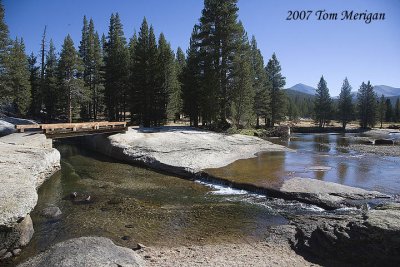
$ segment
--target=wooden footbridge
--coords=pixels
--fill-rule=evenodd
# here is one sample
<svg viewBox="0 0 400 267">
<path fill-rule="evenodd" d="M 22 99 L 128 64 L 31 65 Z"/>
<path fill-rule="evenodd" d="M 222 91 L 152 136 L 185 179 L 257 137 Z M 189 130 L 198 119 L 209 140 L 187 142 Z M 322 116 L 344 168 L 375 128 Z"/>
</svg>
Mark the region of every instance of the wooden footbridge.
<svg viewBox="0 0 400 267">
<path fill-rule="evenodd" d="M 77 136 L 90 135 L 104 133 L 114 133 L 125 132 L 127 129 L 126 122 L 114 122 L 103 121 L 99 122 L 72 123 L 41 124 L 16 125 L 15 127 L 18 132 L 24 132 L 27 130 L 32 131 L 42 131 L 48 138 L 57 139 Z"/>
</svg>

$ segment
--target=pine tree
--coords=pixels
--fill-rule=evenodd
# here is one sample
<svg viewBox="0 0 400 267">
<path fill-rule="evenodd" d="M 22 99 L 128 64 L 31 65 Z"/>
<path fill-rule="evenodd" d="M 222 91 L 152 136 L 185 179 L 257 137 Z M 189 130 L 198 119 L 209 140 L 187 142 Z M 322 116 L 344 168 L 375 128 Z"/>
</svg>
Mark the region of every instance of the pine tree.
<svg viewBox="0 0 400 267">
<path fill-rule="evenodd" d="M 46 58 L 45 64 L 46 64 L 45 78 L 44 95 L 44 100 L 43 98 L 45 108 L 46 116 L 46 121 L 52 121 L 59 114 L 59 110 L 63 107 L 60 101 L 62 95 L 59 90 L 58 83 L 58 61 L 54 44 L 51 38 L 49 48 Z"/>
<path fill-rule="evenodd" d="M 105 48 L 105 56 L 104 60 L 105 64 L 105 102 L 108 113 L 109 120 L 118 120 L 125 119 L 126 113 L 128 110 L 128 94 L 129 72 L 129 53 L 128 48 L 126 45 L 126 40 L 124 36 L 122 24 L 118 13 L 111 15 L 108 38 Z"/>
<path fill-rule="evenodd" d="M 380 128 L 384 127 L 383 126 L 383 122 L 385 118 L 386 108 L 386 103 L 384 95 L 382 93 L 380 100 L 379 99 L 378 110 L 378 118 L 380 122 Z"/>
<path fill-rule="evenodd" d="M 174 122 L 178 119 L 180 119 L 180 116 L 183 111 L 183 72 L 186 67 L 186 60 L 185 55 L 183 51 L 179 46 L 177 49 L 176 58 L 175 62 L 176 74 L 178 81 L 178 87 L 175 93 L 174 99 L 176 99 L 172 101 L 176 104 L 174 106 L 175 111 Z"/>
<path fill-rule="evenodd" d="M 385 111 L 386 109 L 385 116 L 385 120 L 386 122 L 390 122 L 393 121 L 393 108 L 391 102 L 391 100 L 390 99 L 386 99 L 386 101 L 385 106 L 386 104 Z"/>
<path fill-rule="evenodd" d="M 165 118 L 165 114 L 168 119 L 175 120 L 179 115 L 181 107 L 181 94 L 180 87 L 177 74 L 177 67 L 175 61 L 175 57 L 174 53 L 171 48 L 169 43 L 166 41 L 165 36 L 161 33 L 159 37 L 158 44 L 158 65 L 160 68 L 159 73 L 161 89 L 160 95 L 161 93 L 160 116 L 161 120 Z"/>
<path fill-rule="evenodd" d="M 8 61 L 8 72 L 9 77 L 10 85 L 12 89 L 12 97 L 14 106 L 16 110 L 19 115 L 25 115 L 28 111 L 31 101 L 31 96 L 30 75 L 29 68 L 28 59 L 25 53 L 25 47 L 22 39 L 18 40 L 17 37 L 12 44 Z"/>
<path fill-rule="evenodd" d="M 274 52 L 265 69 L 271 90 L 270 93 L 270 113 L 271 113 L 268 125 L 273 127 L 275 123 L 283 119 L 284 117 L 284 113 L 286 109 L 285 105 L 285 101 L 286 97 L 283 91 L 283 89 L 286 83 L 285 81 L 285 77 L 282 76 L 281 71 L 281 66 Z"/>
<path fill-rule="evenodd" d="M 358 105 L 358 111 L 360 122 L 361 128 L 374 127 L 376 122 L 377 98 L 375 92 L 374 94 L 373 87 L 368 80 L 368 83 L 366 84 L 363 82 L 358 91 L 357 97 Z"/>
<path fill-rule="evenodd" d="M 346 77 L 342 84 L 341 91 L 339 97 L 338 110 L 339 114 L 339 118 L 342 124 L 343 129 L 345 129 L 347 124 L 347 123 L 351 121 L 353 117 L 354 110 L 352 102 L 352 98 L 351 91 L 352 88 L 349 83 L 347 77 Z"/>
<path fill-rule="evenodd" d="M 267 117 L 269 114 L 269 86 L 268 81 L 264 67 L 264 61 L 260 50 L 258 49 L 256 40 L 254 36 L 252 36 L 251 45 L 251 55 L 253 72 L 254 76 L 253 81 L 253 86 L 255 94 L 254 104 L 254 108 L 256 116 L 256 127 L 259 127 L 259 121 L 261 116 Z"/>
<path fill-rule="evenodd" d="M 4 20 L 4 8 L 0 0 L 0 105 L 3 101 L 8 103 L 12 96 L 11 88 L 9 82 L 8 72 L 7 65 L 8 56 L 10 51 L 10 46 L 11 42 L 9 38 L 9 31 L 7 26 Z"/>
<path fill-rule="evenodd" d="M 161 68 L 159 62 L 159 56 L 156 39 L 154 33 L 153 27 L 149 27 L 145 18 L 144 18 L 139 32 L 131 73 L 131 80 L 133 84 L 132 99 L 131 97 L 132 108 L 138 121 L 145 127 L 149 127 L 152 125 L 158 125 L 165 119 L 166 99 L 167 95 L 165 93 L 160 73 Z"/>
<path fill-rule="evenodd" d="M 182 72 L 181 78 L 182 82 L 182 87 L 183 109 L 184 113 L 188 115 L 190 119 L 190 125 L 196 127 L 198 126 L 199 121 L 199 117 L 201 113 L 201 101 L 202 97 L 201 82 L 201 71 L 199 51 L 199 46 L 197 37 L 198 35 L 198 27 L 194 26 L 192 34 L 190 40 L 190 44 L 187 53 L 186 64 Z"/>
<path fill-rule="evenodd" d="M 81 60 L 74 46 L 73 40 L 69 34 L 64 40 L 64 41 L 60 55 L 58 70 L 59 79 L 61 90 L 61 97 L 62 103 L 64 107 L 65 113 L 67 114 L 68 122 L 71 123 L 76 110 L 82 99 L 83 99 L 85 94 L 84 89 L 84 83 L 82 77 L 83 68 Z"/>
<path fill-rule="evenodd" d="M 233 69 L 235 54 L 241 43 L 241 38 L 240 27 L 238 21 L 238 14 L 237 0 L 205 0 L 199 27 L 200 31 L 198 35 L 203 67 L 203 87 L 205 97 L 202 101 L 204 105 L 203 112 L 203 120 L 210 122 L 216 118 L 219 123 L 219 127 L 223 128 L 227 126 L 226 119 L 230 112 L 231 99 L 230 98 L 233 78 L 231 74 Z M 217 101 L 216 115 L 212 106 L 214 106 L 214 101 Z"/>
<path fill-rule="evenodd" d="M 400 122 L 400 98 L 397 98 L 395 105 L 394 112 L 394 121 L 396 122 Z"/>
<path fill-rule="evenodd" d="M 130 108 L 131 122 L 137 121 L 137 117 L 135 113 L 137 111 L 137 107 L 139 99 L 139 95 L 135 91 L 134 83 L 135 75 L 136 57 L 138 41 L 137 35 L 135 31 L 129 42 L 129 54 L 130 58 L 129 63 L 129 71 L 130 71 L 129 75 L 130 105 L 129 103 Z"/>
<path fill-rule="evenodd" d="M 31 54 L 28 58 L 28 67 L 30 74 L 30 78 L 29 78 L 31 89 L 31 104 L 30 113 L 33 114 L 39 114 L 39 112 L 41 108 L 41 101 L 39 101 L 40 79 L 40 69 L 37 65 L 36 67 L 37 59 L 32 52 Z"/>
<path fill-rule="evenodd" d="M 253 86 L 254 78 L 252 64 L 251 51 L 247 36 L 241 24 L 242 42 L 241 46 L 235 55 L 233 72 L 233 76 L 232 105 L 232 117 L 236 127 L 243 125 L 249 125 L 252 120 L 254 112 L 254 95 L 255 95 Z"/>
<path fill-rule="evenodd" d="M 323 76 L 322 76 L 318 84 L 318 86 L 316 92 L 314 103 L 314 110 L 316 119 L 319 123 L 319 127 L 324 127 L 327 122 L 330 118 L 330 116 L 332 109 L 332 103 L 326 81 L 325 80 Z"/>
<path fill-rule="evenodd" d="M 45 26 L 44 29 L 42 36 L 40 47 L 40 60 L 41 58 L 40 67 L 40 88 L 37 93 L 36 99 L 35 100 L 37 104 L 37 109 L 34 110 L 35 114 L 38 115 L 42 108 L 43 103 L 44 101 L 45 81 L 45 72 L 46 64 L 45 66 L 46 48 L 46 40 L 47 26 Z"/>
<path fill-rule="evenodd" d="M 150 127 L 150 108 L 152 95 L 151 88 L 149 88 L 147 75 L 149 66 L 148 65 L 148 52 L 149 32 L 149 28 L 147 23 L 146 18 L 144 18 L 139 32 L 135 47 L 135 49 L 131 63 L 131 108 L 133 115 L 138 122 L 146 127 Z"/>
<path fill-rule="evenodd" d="M 83 22 L 82 35 L 82 39 L 80 44 L 79 53 L 83 61 L 84 69 L 83 77 L 87 91 L 86 93 L 87 97 L 87 101 L 83 103 L 84 111 L 81 116 L 96 120 L 98 112 L 99 106 L 103 98 L 103 88 L 102 73 L 103 62 L 101 45 L 98 34 L 94 28 L 94 23 L 92 19 L 88 23 L 85 15 Z"/>
</svg>

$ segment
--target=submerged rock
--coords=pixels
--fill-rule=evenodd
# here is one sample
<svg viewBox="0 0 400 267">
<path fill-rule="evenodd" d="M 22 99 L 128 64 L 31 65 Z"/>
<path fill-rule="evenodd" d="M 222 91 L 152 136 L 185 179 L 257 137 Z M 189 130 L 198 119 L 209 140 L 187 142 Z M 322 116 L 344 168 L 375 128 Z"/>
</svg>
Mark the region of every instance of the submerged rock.
<svg viewBox="0 0 400 267">
<path fill-rule="evenodd" d="M 79 238 L 71 239 L 57 244 L 53 246 L 46 251 L 17 266 L 24 267 L 55 266 L 64 267 L 87 266 L 87 267 L 108 266 L 114 266 L 135 267 L 144 266 L 143 260 L 131 249 L 115 245 L 111 240 L 101 237 L 81 237 Z"/>
<path fill-rule="evenodd" d="M 62 214 L 61 210 L 57 207 L 55 206 L 51 206 L 42 210 L 41 214 L 42 216 L 47 218 L 54 219 L 59 218 Z"/>
</svg>

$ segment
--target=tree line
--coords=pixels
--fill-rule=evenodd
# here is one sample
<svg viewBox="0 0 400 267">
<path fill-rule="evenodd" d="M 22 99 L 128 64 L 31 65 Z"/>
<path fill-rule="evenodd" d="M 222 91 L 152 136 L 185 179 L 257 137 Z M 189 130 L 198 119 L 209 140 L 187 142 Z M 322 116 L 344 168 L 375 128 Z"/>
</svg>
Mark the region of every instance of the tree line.
<svg viewBox="0 0 400 267">
<path fill-rule="evenodd" d="M 9 105 L 19 115 L 29 115 L 46 121 L 63 120 L 70 121 L 74 119 L 87 120 L 107 119 L 112 120 L 128 120 L 146 126 L 158 126 L 169 120 L 175 120 L 187 115 L 192 126 L 205 125 L 226 128 L 229 122 L 237 126 L 259 125 L 262 118 L 267 125 L 273 125 L 284 118 L 285 108 L 285 97 L 282 91 L 286 80 L 281 74 L 280 63 L 274 53 L 266 66 L 254 36 L 249 40 L 247 34 L 238 18 L 238 8 L 235 0 L 222 1 L 206 0 L 199 23 L 194 25 L 189 47 L 185 54 L 180 47 L 175 54 L 162 32 L 156 39 L 153 28 L 144 17 L 139 31 L 128 40 L 124 36 L 123 26 L 118 13 L 111 15 L 108 34 L 100 36 L 96 30 L 92 19 L 83 18 L 82 37 L 77 49 L 70 35 L 65 36 L 61 51 L 57 53 L 53 41 L 48 39 L 45 28 L 42 38 L 40 54 L 37 58 L 33 53 L 26 57 L 23 39 L 9 40 L 8 28 L 4 21 L 4 7 L 0 6 L 0 50 L 1 102 Z"/>
<path fill-rule="evenodd" d="M 238 16 L 237 0 L 206 0 L 198 23 L 194 25 L 186 54 L 179 46 L 175 54 L 163 33 L 156 38 L 153 27 L 144 19 L 138 32 L 128 39 L 124 35 L 123 27 L 118 12 L 110 16 L 108 35 L 97 33 L 93 20 L 84 16 L 81 39 L 76 47 L 70 35 L 66 36 L 58 54 L 52 40 L 48 41 L 47 28 L 44 28 L 39 55 L 26 55 L 23 39 L 10 40 L 7 26 L 4 21 L 4 9 L 0 1 L 0 105 L 9 107 L 16 114 L 22 116 L 28 115 L 47 122 L 81 120 L 86 121 L 106 119 L 111 120 L 127 120 L 146 127 L 162 125 L 168 121 L 187 117 L 192 126 L 204 126 L 225 129 L 231 125 L 239 127 L 267 125 L 272 126 L 286 119 L 293 120 L 300 116 L 312 116 L 322 128 L 332 119 L 340 120 L 344 128 L 349 121 L 359 118 L 361 127 L 372 127 L 378 122 L 400 120 L 398 99 L 393 109 L 390 100 L 384 100 L 383 96 L 378 100 L 372 89 L 370 82 L 362 84 L 357 94 L 357 103 L 353 103 L 349 81 L 345 78 L 338 102 L 332 101 L 324 76 L 320 79 L 315 99 L 301 99 L 289 97 L 284 93 L 285 78 L 281 73 L 280 63 L 275 52 L 266 64 L 254 36 L 249 38 Z"/>
<path fill-rule="evenodd" d="M 365 128 L 374 127 L 378 122 L 382 128 L 383 122 L 400 122 L 400 100 L 398 97 L 394 108 L 391 103 L 391 100 L 382 95 L 379 98 L 374 91 L 372 85 L 369 80 L 367 83 L 363 82 L 362 83 L 358 90 L 355 100 L 351 92 L 352 88 L 347 78 L 344 79 L 338 100 L 335 103 L 330 96 L 326 81 L 322 75 L 318 85 L 313 103 L 314 109 L 314 117 L 320 127 L 325 127 L 328 121 L 335 119 L 341 122 L 343 128 L 345 129 L 347 124 L 352 121 L 358 119 L 361 128 Z"/>
</svg>

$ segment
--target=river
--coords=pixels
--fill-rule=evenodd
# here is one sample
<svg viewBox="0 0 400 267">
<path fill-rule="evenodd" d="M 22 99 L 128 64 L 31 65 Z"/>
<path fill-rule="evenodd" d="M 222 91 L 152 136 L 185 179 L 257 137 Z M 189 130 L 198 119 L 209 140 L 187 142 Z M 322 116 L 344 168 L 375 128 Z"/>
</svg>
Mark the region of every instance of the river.
<svg viewBox="0 0 400 267">
<path fill-rule="evenodd" d="M 138 242 L 150 246 L 170 246 L 232 242 L 245 242 L 264 239 L 268 234 L 268 227 L 287 223 L 284 214 L 324 212 L 321 208 L 292 201 L 286 201 L 198 181 L 191 181 L 120 162 L 79 147 L 75 144 L 63 141 L 55 143 L 55 147 L 60 151 L 62 159 L 61 170 L 42 185 L 38 191 L 39 201 L 31 215 L 34 222 L 35 233 L 30 243 L 15 260 L 15 264 L 46 249 L 53 244 L 75 237 L 86 236 L 103 236 L 111 238 L 117 244 L 136 249 Z M 307 177 L 375 190 L 391 194 L 398 194 L 400 190 L 400 179 L 398 170 L 399 158 L 381 157 L 361 154 L 346 148 L 350 141 L 343 136 L 335 134 L 297 134 L 287 141 L 273 140 L 296 150 L 298 152 L 284 152 L 260 153 L 256 158 L 237 161 L 223 168 L 207 170 L 214 175 L 257 184 L 279 185 L 282 180 L 292 177 Z M 59 207 L 63 214 L 59 219 L 48 219 L 41 216 L 42 209 L 53 205 Z M 69 195 L 73 192 L 77 192 L 79 201 L 73 201 Z M 84 201 L 89 195 L 91 200 Z"/>
<path fill-rule="evenodd" d="M 277 152 L 259 153 L 255 158 L 239 160 L 225 167 L 217 169 L 210 169 L 206 171 L 215 176 L 229 179 L 238 182 L 244 182 L 262 186 L 275 187 L 279 187 L 284 180 L 294 177 L 312 178 L 324 181 L 332 182 L 361 188 L 369 190 L 373 190 L 392 195 L 400 194 L 400 173 L 399 169 L 400 157 L 383 156 L 379 156 L 371 154 L 359 153 L 351 149 L 348 145 L 360 143 L 359 139 L 353 138 L 355 134 L 293 134 L 289 140 L 271 139 L 269 140 L 296 150 L 296 152 Z"/>
</svg>

